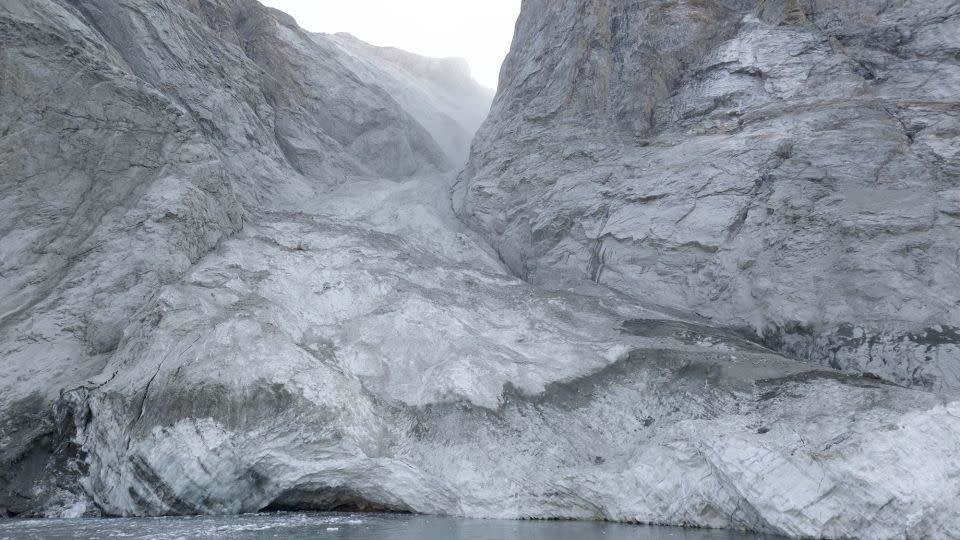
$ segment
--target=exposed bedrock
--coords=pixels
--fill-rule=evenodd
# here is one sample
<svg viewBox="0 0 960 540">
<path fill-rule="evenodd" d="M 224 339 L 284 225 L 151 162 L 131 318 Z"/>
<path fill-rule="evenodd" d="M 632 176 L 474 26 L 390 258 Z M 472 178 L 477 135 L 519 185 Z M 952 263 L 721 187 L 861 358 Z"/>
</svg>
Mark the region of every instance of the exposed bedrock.
<svg viewBox="0 0 960 540">
<path fill-rule="evenodd" d="M 959 476 L 960 409 L 946 398 L 786 360 L 732 334 L 660 315 L 616 298 L 542 292 L 516 279 L 446 263 L 395 236 L 295 215 L 272 215 L 227 242 L 142 311 L 89 401 L 91 420 L 81 437 L 90 472 L 83 482 L 99 507 L 112 514 L 229 513 L 271 508 L 318 509 L 383 509 L 488 517 L 582 518 L 740 528 L 801 536 L 948 537 L 959 524 L 954 508 Z"/>
<path fill-rule="evenodd" d="M 795 0 L 670 2 L 587 0 L 564 2 L 526 0 L 492 113 L 476 138 L 470 162 L 459 183 L 458 212 L 489 239 L 514 274 L 540 285 L 561 286 L 588 278 L 638 298 L 704 316 L 710 324 L 745 328 L 785 353 L 852 371 L 873 374 L 903 385 L 940 391 L 960 390 L 960 153 L 960 4 L 952 0 L 900 1 Z"/>
<path fill-rule="evenodd" d="M 344 49 L 334 37 L 310 34 L 298 28 L 288 16 L 251 1 L 123 0 L 0 0 L 0 355 L 4 370 L 0 392 L 0 470 L 17 470 L 24 482 L 0 485 L 0 512 L 31 506 L 52 490 L 35 488 L 23 471 L 44 469 L 21 466 L 28 446 L 53 432 L 53 409 L 61 393 L 100 373 L 115 351 L 134 315 L 164 285 L 175 281 L 207 253 L 242 228 L 244 215 L 262 208 L 294 208 L 318 198 L 351 176 L 402 178 L 449 169 L 465 154 L 468 140 L 486 108 L 483 90 L 460 70 L 434 72 L 431 85 L 408 90 L 401 105 L 388 89 L 400 76 L 386 70 L 389 63 Z M 472 88 L 477 98 L 458 107 L 449 95 L 458 87 Z M 407 55 L 406 80 L 424 68 Z M 444 109 L 430 109 L 433 99 L 444 103 Z M 433 120 L 427 127 L 416 116 Z"/>
<path fill-rule="evenodd" d="M 0 514 L 30 516 L 213 514 L 276 509 L 392 510 L 485 517 L 577 518 L 736 528 L 798 536 L 950 539 L 960 528 L 960 404 L 956 403 L 957 283 L 957 4 L 946 2 L 526 1 L 492 114 L 474 142 L 470 165 L 457 181 L 455 168 L 487 104 L 458 61 L 426 59 L 341 36 L 310 35 L 285 15 L 247 0 L 0 0 L 0 447 Z M 831 365 L 799 363 L 782 353 Z"/>
</svg>

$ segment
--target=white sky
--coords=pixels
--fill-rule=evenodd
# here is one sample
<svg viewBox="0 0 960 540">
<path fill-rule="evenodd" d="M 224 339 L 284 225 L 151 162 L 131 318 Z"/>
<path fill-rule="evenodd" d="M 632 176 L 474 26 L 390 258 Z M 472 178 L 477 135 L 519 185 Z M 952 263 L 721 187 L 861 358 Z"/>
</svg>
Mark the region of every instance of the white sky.
<svg viewBox="0 0 960 540">
<path fill-rule="evenodd" d="M 461 57 L 467 59 L 475 80 L 492 89 L 496 88 L 501 64 L 511 44 L 515 24 L 520 8 L 520 0 L 352 0 L 260 0 L 264 4 L 281 10 L 293 16 L 301 27 L 314 32 L 348 32 L 363 40 L 376 45 L 397 47 L 420 55 L 436 57 Z"/>
</svg>

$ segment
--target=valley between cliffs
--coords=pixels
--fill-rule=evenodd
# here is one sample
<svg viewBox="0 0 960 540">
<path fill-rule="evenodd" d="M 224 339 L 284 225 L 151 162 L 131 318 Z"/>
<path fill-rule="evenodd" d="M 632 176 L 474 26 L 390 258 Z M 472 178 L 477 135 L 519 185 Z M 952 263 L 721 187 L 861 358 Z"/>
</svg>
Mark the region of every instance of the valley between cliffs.
<svg viewBox="0 0 960 540">
<path fill-rule="evenodd" d="M 591 519 L 739 529 L 801 537 L 954 538 L 960 529 L 960 337 L 957 319 L 960 115 L 960 4 L 951 1 L 697 0 L 693 1 L 526 0 L 496 96 L 473 83 L 464 64 L 370 46 L 348 35 L 310 34 L 285 15 L 251 0 L 0 0 L 0 512 L 15 516 L 235 514 L 263 510 L 385 510 L 478 517 Z"/>
</svg>

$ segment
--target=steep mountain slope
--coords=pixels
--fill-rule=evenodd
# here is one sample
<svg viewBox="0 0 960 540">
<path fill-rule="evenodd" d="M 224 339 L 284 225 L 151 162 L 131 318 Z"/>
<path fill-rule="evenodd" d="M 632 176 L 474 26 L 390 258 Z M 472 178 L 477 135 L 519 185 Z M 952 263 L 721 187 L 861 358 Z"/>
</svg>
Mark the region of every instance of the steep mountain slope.
<svg viewBox="0 0 960 540">
<path fill-rule="evenodd" d="M 802 358 L 927 389 L 960 390 L 960 124 L 960 4 L 951 0 L 888 0 L 640 1 L 580 0 L 565 2 L 526 0 L 491 116 L 477 137 L 470 163 L 460 180 L 459 213 L 489 239 L 515 274 L 538 284 L 556 286 L 589 279 L 643 299 L 703 316 L 708 323 L 751 329 L 777 349 Z"/>
<path fill-rule="evenodd" d="M 384 89 L 355 80 L 358 75 L 346 65 L 352 59 L 338 52 L 335 45 L 303 31 L 286 14 L 265 8 L 252 0 L 240 1 L 168 3 L 82 0 L 74 2 L 85 17 L 123 58 L 134 74 L 187 108 L 204 131 L 223 141 L 232 150 L 229 161 L 244 169 L 262 169 L 260 152 L 304 174 L 333 183 L 349 175 L 365 174 L 395 178 L 449 167 L 435 142 Z M 260 184 L 254 184 L 249 197 L 262 196 Z M 279 176 L 276 171 L 265 170 L 263 177 Z"/>
<path fill-rule="evenodd" d="M 438 172 L 451 148 L 438 141 L 480 114 L 468 102 L 450 103 L 461 77 L 454 64 L 363 46 L 344 36 L 308 35 L 283 15 L 246 0 L 31 0 L 0 3 L 0 108 L 0 181 L 4 293 L 15 294 L 0 323 L 0 512 L 18 515 L 149 515 L 246 512 L 264 509 L 383 509 L 489 517 L 584 518 L 738 528 L 799 536 L 948 537 L 959 528 L 960 406 L 953 396 L 913 390 L 789 360 L 733 331 L 703 323 L 683 310 L 654 308 L 593 282 L 551 292 L 510 275 L 495 251 L 455 217 L 451 196 L 456 173 Z M 545 6 L 527 1 L 520 30 Z M 580 123 L 576 107 L 556 113 Z M 580 17 L 605 16 L 599 3 Z M 505 82 L 498 103 L 513 91 Z"/>
<path fill-rule="evenodd" d="M 370 65 L 374 69 L 353 68 L 355 72 L 366 75 L 365 82 L 383 87 L 422 125 L 428 129 L 445 152 L 448 158 L 460 168 L 467 160 L 472 137 L 485 118 L 493 98 L 493 91 L 479 86 L 470 79 L 469 67 L 464 60 L 455 58 L 441 59 L 426 58 L 390 47 L 374 47 L 345 33 L 329 36 L 318 36 L 318 39 L 330 39 L 354 55 L 360 63 Z"/>
<path fill-rule="evenodd" d="M 357 56 L 344 54 L 336 43 L 302 32 L 288 16 L 251 1 L 18 1 L 0 3 L 0 162 L 0 353 L 4 368 L 0 391 L 2 461 L 21 459 L 34 443 L 45 447 L 54 428 L 49 417 L 50 400 L 101 371 L 136 313 L 164 284 L 174 281 L 225 238 L 241 230 L 243 219 L 268 208 L 294 209 L 353 176 L 399 178 L 453 167 L 435 140 L 448 141 L 453 127 L 431 133 L 383 88 L 372 83 L 377 68 L 353 71 Z M 29 470 L 22 482 L 3 482 L 4 489 L 31 489 Z M 484 115 L 486 105 L 475 101 L 476 112 Z"/>
</svg>

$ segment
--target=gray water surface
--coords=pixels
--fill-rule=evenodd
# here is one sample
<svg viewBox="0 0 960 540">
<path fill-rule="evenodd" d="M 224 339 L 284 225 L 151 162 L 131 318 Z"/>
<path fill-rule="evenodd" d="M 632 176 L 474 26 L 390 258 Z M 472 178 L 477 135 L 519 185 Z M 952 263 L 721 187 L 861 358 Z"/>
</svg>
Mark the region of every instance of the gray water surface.
<svg viewBox="0 0 960 540">
<path fill-rule="evenodd" d="M 158 518 L 11 520 L 0 521 L 0 540 L 118 539 L 184 540 L 199 539 L 272 539 L 401 540 L 710 540 L 758 539 L 771 537 L 724 531 L 641 526 L 599 522 L 474 520 L 468 519 L 396 514 L 282 513 L 216 517 L 180 517 Z"/>
</svg>

